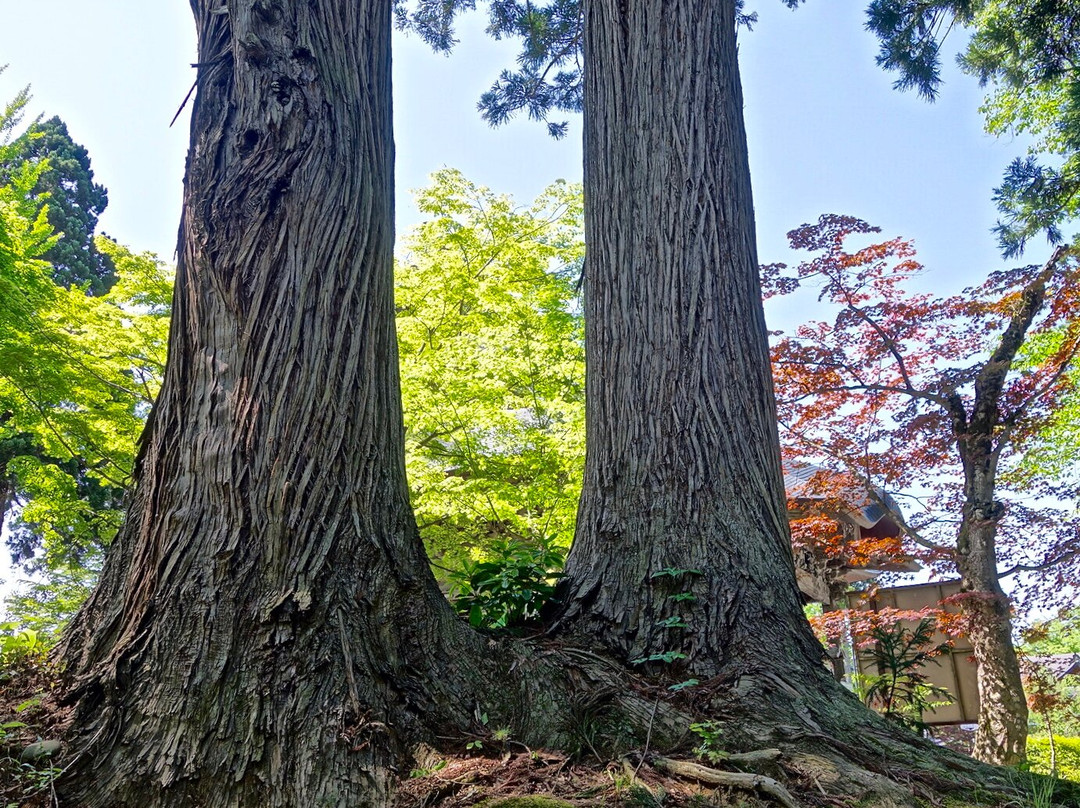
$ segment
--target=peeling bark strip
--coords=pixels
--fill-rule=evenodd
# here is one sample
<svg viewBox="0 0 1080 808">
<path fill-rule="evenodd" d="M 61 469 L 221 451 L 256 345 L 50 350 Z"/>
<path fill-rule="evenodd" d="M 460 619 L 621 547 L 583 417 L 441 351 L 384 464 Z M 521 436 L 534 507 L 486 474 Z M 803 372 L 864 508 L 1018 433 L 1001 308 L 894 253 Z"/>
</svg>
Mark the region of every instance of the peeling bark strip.
<svg viewBox="0 0 1080 808">
<path fill-rule="evenodd" d="M 388 0 L 285 2 L 278 0 L 192 0 L 199 38 L 199 81 L 193 116 L 167 377 L 143 443 L 129 518 L 108 559 L 101 585 L 65 637 L 64 658 L 79 682 L 78 704 L 85 754 L 68 780 L 69 797 L 95 806 L 385 805 L 391 768 L 411 727 L 422 719 L 469 722 L 474 703 L 442 692 L 457 680 L 453 660 L 466 654 L 483 661 L 480 639 L 462 631 L 431 578 L 410 511 L 405 483 L 392 295 L 393 181 Z M 488 676 L 481 662 L 471 676 Z"/>
<path fill-rule="evenodd" d="M 818 666 L 821 653 L 799 607 L 784 503 L 766 335 L 759 283 L 741 90 L 737 66 L 734 1 L 690 0 L 585 0 L 586 54 L 585 116 L 587 443 L 585 480 L 576 538 L 567 564 L 561 629 L 595 637 L 628 660 L 672 650 L 688 654 L 691 672 L 711 676 L 726 667 L 787 666 L 794 670 Z M 702 571 L 702 575 L 652 577 L 665 568 Z M 694 603 L 671 598 L 685 589 L 695 594 Z M 689 628 L 659 624 L 681 616 Z"/>
</svg>

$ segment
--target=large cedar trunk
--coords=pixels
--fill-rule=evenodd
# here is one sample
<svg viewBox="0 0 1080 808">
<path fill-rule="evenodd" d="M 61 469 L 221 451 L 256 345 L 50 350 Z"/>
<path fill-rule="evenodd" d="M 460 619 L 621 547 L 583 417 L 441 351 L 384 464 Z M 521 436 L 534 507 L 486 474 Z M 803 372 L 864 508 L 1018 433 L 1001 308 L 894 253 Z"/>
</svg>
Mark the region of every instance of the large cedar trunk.
<svg viewBox="0 0 1080 808">
<path fill-rule="evenodd" d="M 93 805 L 259 806 L 382 805 L 388 801 L 390 771 L 416 723 L 466 724 L 475 706 L 459 686 L 465 678 L 490 676 L 478 638 L 454 618 L 429 571 L 407 498 L 392 296 L 393 201 L 389 0 L 306 3 L 192 0 L 199 37 L 199 81 L 193 116 L 167 376 L 143 444 L 129 514 L 96 592 L 67 635 L 62 655 L 77 681 L 80 763 L 67 780 L 69 795 Z M 473 661 L 463 673 L 454 666 L 462 658 Z"/>
<path fill-rule="evenodd" d="M 688 656 L 668 669 L 705 676 L 761 667 L 818 672 L 822 653 L 803 616 L 793 571 L 760 289 L 736 43 L 734 0 L 645 0 L 627 5 L 617 0 L 585 0 L 585 120 L 587 443 L 585 481 L 575 542 L 568 560 L 560 628 L 597 639 L 626 660 L 675 650 Z M 692 591 L 694 601 L 671 597 Z"/>
</svg>

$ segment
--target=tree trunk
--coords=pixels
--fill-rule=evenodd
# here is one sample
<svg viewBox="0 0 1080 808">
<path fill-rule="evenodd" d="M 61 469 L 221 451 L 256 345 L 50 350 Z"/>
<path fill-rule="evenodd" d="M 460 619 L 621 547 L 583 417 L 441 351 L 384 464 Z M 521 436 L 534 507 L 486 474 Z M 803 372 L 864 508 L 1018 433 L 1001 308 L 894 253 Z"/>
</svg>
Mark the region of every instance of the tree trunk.
<svg viewBox="0 0 1080 808">
<path fill-rule="evenodd" d="M 977 680 L 979 691 L 979 719 L 972 756 L 980 760 L 1001 765 L 1015 765 L 1025 759 L 1028 728 L 1028 712 L 1018 660 L 1011 636 L 1012 625 L 1009 600 L 1003 591 L 997 574 L 995 544 L 998 515 L 992 512 L 999 506 L 987 499 L 988 505 L 984 508 L 967 505 L 958 541 L 957 566 L 961 574 L 962 608 L 977 665 Z"/>
<path fill-rule="evenodd" d="M 1030 327 L 1046 298 L 1046 282 L 1065 251 L 1058 249 L 1037 278 L 1025 288 L 998 345 L 976 376 L 970 414 L 965 411 L 963 399 L 955 392 L 948 397 L 953 432 L 964 471 L 963 508 L 955 552 L 955 562 L 961 577 L 961 605 L 978 667 L 979 721 L 972 755 L 981 761 L 1012 766 L 1025 760 L 1028 711 L 1017 657 L 1012 642 L 1010 604 L 1000 585 L 996 548 L 997 528 L 1005 507 L 996 500 L 996 481 L 1002 442 L 1008 440 L 1009 428 L 1002 430 L 1000 424 L 1006 377 Z"/>
<path fill-rule="evenodd" d="M 85 753 L 67 781 L 69 796 L 92 805 L 322 806 L 386 805 L 390 774 L 414 725 L 422 721 L 467 725 L 475 705 L 459 687 L 464 678 L 490 679 L 480 639 L 455 619 L 432 578 L 416 531 L 406 489 L 392 291 L 393 203 L 389 0 L 307 3 L 192 0 L 199 37 L 199 76 L 187 173 L 168 372 L 143 443 L 127 522 L 110 553 L 100 586 L 68 632 L 62 654 L 77 682 L 79 734 Z M 454 667 L 461 657 L 475 660 L 466 671 Z"/>
<path fill-rule="evenodd" d="M 760 289 L 736 43 L 734 0 L 646 0 L 628 5 L 617 0 L 585 0 L 585 121 L 587 441 L 586 471 L 576 537 L 567 564 L 559 629 L 591 637 L 629 661 L 671 651 L 687 654 L 687 660 L 653 668 L 708 676 L 733 668 L 821 669 L 822 651 L 806 624 L 796 587 L 787 521 Z"/>
</svg>

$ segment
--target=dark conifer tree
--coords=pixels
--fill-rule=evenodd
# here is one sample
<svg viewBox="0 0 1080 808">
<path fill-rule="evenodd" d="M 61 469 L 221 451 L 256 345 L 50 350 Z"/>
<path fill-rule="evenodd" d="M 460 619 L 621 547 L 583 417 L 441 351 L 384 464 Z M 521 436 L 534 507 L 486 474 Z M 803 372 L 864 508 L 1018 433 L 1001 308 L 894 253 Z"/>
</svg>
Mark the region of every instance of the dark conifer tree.
<svg viewBox="0 0 1080 808">
<path fill-rule="evenodd" d="M 95 183 L 90 159 L 86 149 L 71 138 L 66 124 L 57 116 L 43 122 L 35 122 L 13 143 L 6 162 L 0 166 L 0 178 L 25 161 L 48 160 L 48 166 L 41 174 L 35 191 L 48 208 L 48 220 L 59 236 L 57 243 L 42 257 L 52 264 L 54 281 L 65 286 L 85 286 L 90 294 L 98 295 L 108 290 L 114 281 L 114 270 L 108 257 L 97 250 L 93 240 L 98 218 L 105 209 L 108 201 L 106 187 Z"/>
</svg>

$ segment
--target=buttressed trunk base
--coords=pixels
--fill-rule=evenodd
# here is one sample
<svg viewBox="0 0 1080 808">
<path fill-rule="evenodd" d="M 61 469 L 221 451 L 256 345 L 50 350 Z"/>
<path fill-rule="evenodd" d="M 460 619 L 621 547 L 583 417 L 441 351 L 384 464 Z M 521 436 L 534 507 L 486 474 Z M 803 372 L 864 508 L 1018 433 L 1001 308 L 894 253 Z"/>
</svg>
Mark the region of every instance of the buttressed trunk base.
<svg viewBox="0 0 1080 808">
<path fill-rule="evenodd" d="M 461 697 L 464 679 L 488 677 L 480 638 L 462 630 L 432 578 L 416 531 L 406 490 L 392 290 L 393 184 L 390 77 L 390 4 L 381 0 L 293 3 L 193 0 L 199 40 L 198 94 L 194 106 L 167 375 L 142 447 L 128 519 L 110 554 L 101 585 L 68 632 L 62 654 L 78 684 L 79 739 L 87 760 L 65 783 L 73 799 L 93 805 L 385 805 L 393 771 L 415 726 L 428 722 L 469 723 L 474 703 Z M 480 660 L 465 674 L 454 668 L 460 657 Z"/>
</svg>

